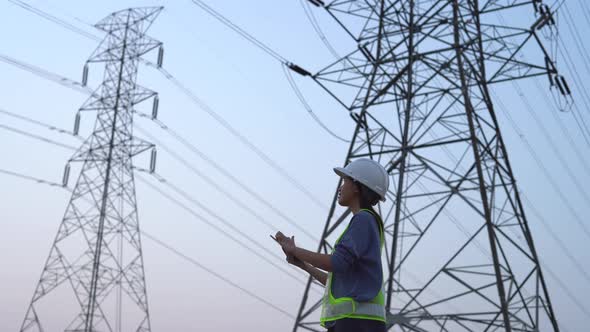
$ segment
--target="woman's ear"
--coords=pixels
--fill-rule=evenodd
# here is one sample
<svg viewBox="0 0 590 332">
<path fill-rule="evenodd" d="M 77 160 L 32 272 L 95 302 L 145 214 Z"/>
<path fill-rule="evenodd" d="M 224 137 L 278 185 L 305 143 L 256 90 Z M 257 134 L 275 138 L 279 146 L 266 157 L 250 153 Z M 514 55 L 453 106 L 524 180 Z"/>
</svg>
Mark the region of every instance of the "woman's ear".
<svg viewBox="0 0 590 332">
<path fill-rule="evenodd" d="M 354 181 L 353 182 L 354 192 L 360 193 L 361 191 L 360 187 L 358 182 Z"/>
</svg>

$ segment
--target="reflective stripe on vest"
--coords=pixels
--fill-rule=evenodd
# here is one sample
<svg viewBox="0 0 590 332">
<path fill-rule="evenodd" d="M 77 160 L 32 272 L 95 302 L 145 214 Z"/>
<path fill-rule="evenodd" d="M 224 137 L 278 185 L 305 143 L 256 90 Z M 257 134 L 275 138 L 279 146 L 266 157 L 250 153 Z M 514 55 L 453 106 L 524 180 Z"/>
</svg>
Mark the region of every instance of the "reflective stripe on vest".
<svg viewBox="0 0 590 332">
<path fill-rule="evenodd" d="M 324 295 L 322 301 L 322 308 L 320 320 L 321 325 L 324 326 L 327 321 L 333 321 L 344 318 L 356 318 L 374 320 L 386 322 L 386 318 L 384 295 L 382 288 L 375 298 L 367 302 L 359 302 L 350 297 L 334 298 L 331 289 L 333 274 L 330 272 L 327 279 Z M 384 236 L 382 227 L 378 217 L 374 215 L 379 224 L 380 242 L 380 247 L 382 250 L 384 243 Z M 342 237 L 348 228 L 348 226 L 336 241 L 332 253 Z M 362 209 L 372 214 L 374 213 L 367 209 Z"/>
</svg>

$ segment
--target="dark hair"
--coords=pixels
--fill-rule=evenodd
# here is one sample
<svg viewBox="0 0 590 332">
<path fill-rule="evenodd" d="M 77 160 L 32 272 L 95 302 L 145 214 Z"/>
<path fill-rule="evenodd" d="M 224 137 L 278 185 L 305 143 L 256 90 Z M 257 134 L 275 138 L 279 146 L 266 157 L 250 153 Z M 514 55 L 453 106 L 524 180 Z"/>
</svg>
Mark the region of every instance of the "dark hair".
<svg viewBox="0 0 590 332">
<path fill-rule="evenodd" d="M 384 232 L 384 227 L 382 219 L 380 215 L 374 210 L 373 206 L 379 202 L 381 198 L 377 193 L 358 181 L 353 180 L 353 182 L 359 190 L 360 195 L 359 196 L 359 203 L 361 209 L 366 209 L 370 210 L 377 220 L 379 224 L 382 231 Z"/>
</svg>

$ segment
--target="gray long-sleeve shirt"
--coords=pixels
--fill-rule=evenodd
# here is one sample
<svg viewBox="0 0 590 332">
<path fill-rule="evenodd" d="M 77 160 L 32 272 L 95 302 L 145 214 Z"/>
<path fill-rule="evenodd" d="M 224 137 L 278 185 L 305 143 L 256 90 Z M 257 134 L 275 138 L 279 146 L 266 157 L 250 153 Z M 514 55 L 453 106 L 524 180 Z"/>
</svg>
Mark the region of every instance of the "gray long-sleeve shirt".
<svg viewBox="0 0 590 332">
<path fill-rule="evenodd" d="M 332 293 L 335 298 L 344 297 L 350 297 L 359 302 L 365 302 L 374 298 L 381 289 L 383 281 L 383 273 L 381 261 L 380 234 L 376 218 L 370 212 L 362 210 L 355 214 L 351 220 L 348 228 L 336 246 L 331 258 L 333 272 L 332 283 Z"/>
</svg>

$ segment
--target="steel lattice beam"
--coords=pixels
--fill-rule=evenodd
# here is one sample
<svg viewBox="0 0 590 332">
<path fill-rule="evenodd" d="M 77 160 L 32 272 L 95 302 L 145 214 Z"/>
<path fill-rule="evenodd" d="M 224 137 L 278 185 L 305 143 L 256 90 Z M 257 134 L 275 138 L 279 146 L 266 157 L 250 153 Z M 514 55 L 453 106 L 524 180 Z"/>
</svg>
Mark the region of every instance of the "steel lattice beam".
<svg viewBox="0 0 590 332">
<path fill-rule="evenodd" d="M 551 10 L 540 1 L 498 0 L 424 0 L 335 0 L 324 8 L 357 44 L 357 48 L 315 74 L 311 77 L 344 107 L 357 123 L 344 164 L 358 158 L 367 157 L 380 161 L 390 171 L 392 183 L 387 202 L 379 205 L 385 224 L 387 250 L 384 286 L 386 292 L 389 330 L 403 331 L 559 331 L 547 289 L 489 92 L 492 85 L 507 81 L 545 75 L 553 82 L 558 73 L 538 35 L 539 31 L 554 29 Z M 329 253 L 350 212 L 338 206 L 335 193 L 317 252 Z M 311 279 L 307 285 L 293 330 L 319 331 L 319 298 L 312 298 Z M 527 24 L 507 26 L 499 21 L 499 15 L 532 17 Z M 525 61 L 521 55 L 526 52 L 531 61 Z"/>
<path fill-rule="evenodd" d="M 81 171 L 22 325 L 21 331 L 44 331 L 49 325 L 51 330 L 80 331 L 151 331 L 150 326 L 135 189 L 132 160 L 134 156 L 154 146 L 133 136 L 133 107 L 138 103 L 156 95 L 153 91 L 138 86 L 136 82 L 140 57 L 162 44 L 144 34 L 161 11 L 161 7 L 129 9 L 113 13 L 98 23 L 96 27 L 104 31 L 107 35 L 87 62 L 105 62 L 104 80 L 79 111 L 97 111 L 97 116 L 93 132 L 76 152 L 70 161 L 83 163 Z M 60 314 L 67 312 L 71 313 L 71 317 L 56 328 L 56 320 L 48 320 L 57 314 L 46 306 L 59 307 Z"/>
</svg>

